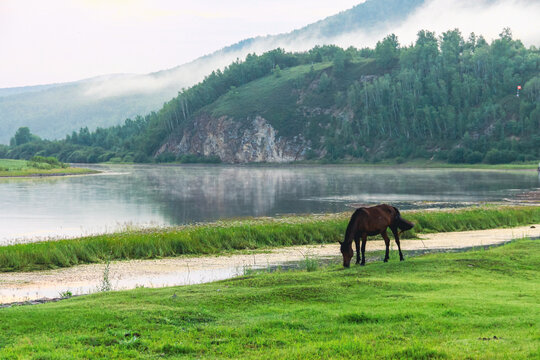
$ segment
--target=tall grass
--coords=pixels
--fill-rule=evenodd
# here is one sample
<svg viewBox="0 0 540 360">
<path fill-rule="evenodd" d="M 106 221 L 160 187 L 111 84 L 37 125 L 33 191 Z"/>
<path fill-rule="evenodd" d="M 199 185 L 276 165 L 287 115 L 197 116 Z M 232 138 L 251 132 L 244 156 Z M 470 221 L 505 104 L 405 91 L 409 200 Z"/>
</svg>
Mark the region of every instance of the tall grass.
<svg viewBox="0 0 540 360">
<path fill-rule="evenodd" d="M 132 231 L 73 239 L 6 246 L 0 248 L 0 272 L 38 270 L 72 266 L 80 264 L 105 262 L 109 260 L 146 259 L 183 255 L 217 254 L 230 251 L 282 246 L 329 243 L 336 242 L 342 238 L 351 213 L 342 213 L 323 216 L 304 216 L 269 219 L 258 219 L 220 222 L 216 223 L 163 229 Z M 421 233 L 444 232 L 518 226 L 540 222 L 540 207 L 487 207 L 447 211 L 433 211 L 405 212 L 401 215 L 417 224 L 413 230 L 404 234 L 409 238 Z"/>
</svg>

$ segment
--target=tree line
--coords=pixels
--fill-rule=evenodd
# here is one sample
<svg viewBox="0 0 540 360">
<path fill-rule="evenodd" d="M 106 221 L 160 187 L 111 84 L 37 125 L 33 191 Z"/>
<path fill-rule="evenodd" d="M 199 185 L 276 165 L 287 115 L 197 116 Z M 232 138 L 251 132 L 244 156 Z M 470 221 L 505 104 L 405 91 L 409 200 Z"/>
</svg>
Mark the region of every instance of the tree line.
<svg viewBox="0 0 540 360">
<path fill-rule="evenodd" d="M 473 33 L 465 39 L 457 28 L 439 35 L 425 30 L 420 31 L 414 44 L 402 47 L 394 33 L 381 40 L 373 49 L 340 48 L 335 46 L 318 46 L 306 52 L 292 53 L 277 49 L 260 55 L 250 54 L 242 61 L 238 60 L 222 70 L 216 70 L 195 86 L 181 90 L 175 98 L 164 104 L 159 111 L 127 120 L 121 125 L 92 131 L 83 128 L 57 141 L 42 140 L 31 134 L 28 128 L 19 129 L 8 146 L 0 146 L 0 157 L 27 158 L 34 156 L 55 156 L 66 162 L 101 162 L 113 160 L 131 162 L 172 161 L 220 161 L 195 155 L 179 158 L 166 154 L 156 157 L 155 153 L 169 136 L 178 136 L 205 107 L 229 92 L 250 82 L 270 75 L 279 76 L 282 70 L 301 65 L 331 62 L 331 68 L 307 74 L 293 95 L 313 93 L 311 97 L 307 96 L 304 105 L 324 107 L 328 109 L 325 121 L 298 114 L 298 109 L 289 109 L 292 121 L 300 121 L 310 146 L 307 156 L 335 161 L 346 158 L 374 161 L 390 158 L 429 158 L 456 163 L 531 161 L 540 158 L 540 52 L 535 46 L 527 48 L 506 29 L 491 43 Z M 359 64 L 374 64 L 362 73 L 358 73 Z M 523 87 L 518 97 L 517 85 Z"/>
</svg>

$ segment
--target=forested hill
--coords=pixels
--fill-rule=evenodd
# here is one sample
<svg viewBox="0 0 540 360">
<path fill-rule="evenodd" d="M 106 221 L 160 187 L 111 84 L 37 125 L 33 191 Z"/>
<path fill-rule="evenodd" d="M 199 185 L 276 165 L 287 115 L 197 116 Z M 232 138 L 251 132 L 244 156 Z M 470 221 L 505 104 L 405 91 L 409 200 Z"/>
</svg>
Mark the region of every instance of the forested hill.
<svg viewBox="0 0 540 360">
<path fill-rule="evenodd" d="M 400 46 L 396 37 L 391 35 L 378 43 L 375 49 L 342 49 L 332 46 L 316 47 L 305 53 L 287 53 L 278 49 L 259 56 L 252 55 L 206 77 L 204 81 L 182 92 L 159 111 L 133 120 L 127 119 L 124 125 L 92 132 L 82 129 L 57 142 L 42 141 L 34 137 L 25 129 L 19 129 L 10 148 L 0 148 L 0 157 L 30 157 L 34 155 L 58 156 L 63 162 L 90 162 L 116 160 L 141 162 L 152 161 L 224 161 L 228 162 L 281 161 L 312 159 L 365 161 L 374 162 L 386 159 L 430 158 L 448 162 L 490 163 L 540 159 L 540 52 L 534 46 L 528 49 L 506 29 L 491 44 L 473 34 L 464 39 L 459 30 L 448 31 L 438 36 L 430 31 L 420 31 L 414 45 Z M 517 97 L 517 85 L 523 87 Z"/>
</svg>

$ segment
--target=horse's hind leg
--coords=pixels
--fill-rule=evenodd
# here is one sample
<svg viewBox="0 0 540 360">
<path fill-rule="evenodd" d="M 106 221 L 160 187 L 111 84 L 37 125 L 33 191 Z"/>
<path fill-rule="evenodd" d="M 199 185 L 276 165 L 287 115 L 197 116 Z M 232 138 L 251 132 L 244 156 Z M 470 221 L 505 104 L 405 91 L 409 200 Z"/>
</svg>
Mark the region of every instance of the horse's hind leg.
<svg viewBox="0 0 540 360">
<path fill-rule="evenodd" d="M 388 262 L 389 256 L 389 250 L 390 240 L 387 234 L 386 230 L 384 230 L 381 234 L 385 242 L 386 250 L 385 255 L 384 262 Z"/>
<path fill-rule="evenodd" d="M 356 255 L 357 261 L 356 259 L 356 264 L 359 264 L 360 262 L 360 233 L 356 233 L 354 237 L 354 239 L 356 247 Z"/>
<path fill-rule="evenodd" d="M 401 250 L 400 246 L 400 242 L 399 235 L 397 228 L 395 229 L 391 229 L 393 233 L 395 240 L 396 243 L 398 247 L 400 259 L 400 261 L 404 261 L 404 257 Z"/>
</svg>

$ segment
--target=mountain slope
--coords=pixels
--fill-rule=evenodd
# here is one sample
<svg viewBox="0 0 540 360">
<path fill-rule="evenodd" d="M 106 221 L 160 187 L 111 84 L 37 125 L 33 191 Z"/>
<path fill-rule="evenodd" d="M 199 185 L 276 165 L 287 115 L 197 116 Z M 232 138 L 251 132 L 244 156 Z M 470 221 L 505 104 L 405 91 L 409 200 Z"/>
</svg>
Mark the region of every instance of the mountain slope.
<svg viewBox="0 0 540 360">
<path fill-rule="evenodd" d="M 0 157 L 28 158 L 34 155 L 55 156 L 69 162 L 124 161 L 128 162 L 167 161 L 281 162 L 308 159 L 366 161 L 375 162 L 385 159 L 427 158 L 456 163 L 531 161 L 540 158 L 540 51 L 533 47 L 528 49 L 507 30 L 489 45 L 482 37 L 472 36 L 465 40 L 458 29 L 440 35 L 426 31 L 420 32 L 415 45 L 400 47 L 393 35 L 388 36 L 373 49 L 343 49 L 333 46 L 316 47 L 308 52 L 291 53 L 275 50 L 259 56 L 249 55 L 244 62 L 234 62 L 223 71 L 213 72 L 203 82 L 183 91 L 157 112 L 112 128 L 91 132 L 85 129 L 59 142 L 24 140 L 20 145 L 0 150 Z M 522 86 L 520 97 L 516 96 L 516 85 Z"/>
<path fill-rule="evenodd" d="M 36 134 L 48 139 L 63 138 L 67 134 L 86 126 L 92 129 L 120 124 L 126 118 L 142 115 L 160 108 L 164 102 L 172 98 L 184 87 L 190 86 L 200 81 L 213 70 L 226 66 L 237 58 L 243 58 L 249 53 L 266 51 L 279 47 L 295 50 L 306 50 L 318 44 L 331 43 L 339 38 L 355 31 L 362 30 L 379 34 L 386 33 L 389 28 L 398 24 L 422 4 L 425 0 L 369 0 L 348 10 L 287 34 L 248 39 L 187 64 L 171 69 L 145 75 L 114 75 L 62 84 L 5 89 L 0 89 L 0 143 L 7 143 L 18 127 L 27 126 Z"/>
<path fill-rule="evenodd" d="M 473 43 L 463 43 L 456 31 L 448 31 L 441 46 L 444 50 L 422 64 L 422 58 L 429 45 L 401 49 L 399 66 L 386 67 L 387 62 L 375 54 L 374 58 L 352 58 L 342 64 L 335 56 L 334 61 L 289 68 L 233 89 L 194 114 L 180 132 L 172 132 L 156 155 L 171 153 L 180 158 L 186 155 L 205 157 L 218 157 L 225 162 L 282 162 L 322 158 L 329 160 L 356 159 L 367 161 L 377 161 L 389 158 L 430 158 L 457 163 L 529 161 L 540 158 L 540 51 L 528 51 L 518 42 L 503 37 L 490 45 L 484 44 L 473 50 Z M 463 44 L 463 55 L 451 55 L 450 43 Z M 515 97 L 515 84 L 524 84 L 522 97 Z M 492 64 L 482 69 L 475 68 L 479 63 Z M 428 34 L 427 39 L 437 40 Z"/>
</svg>

